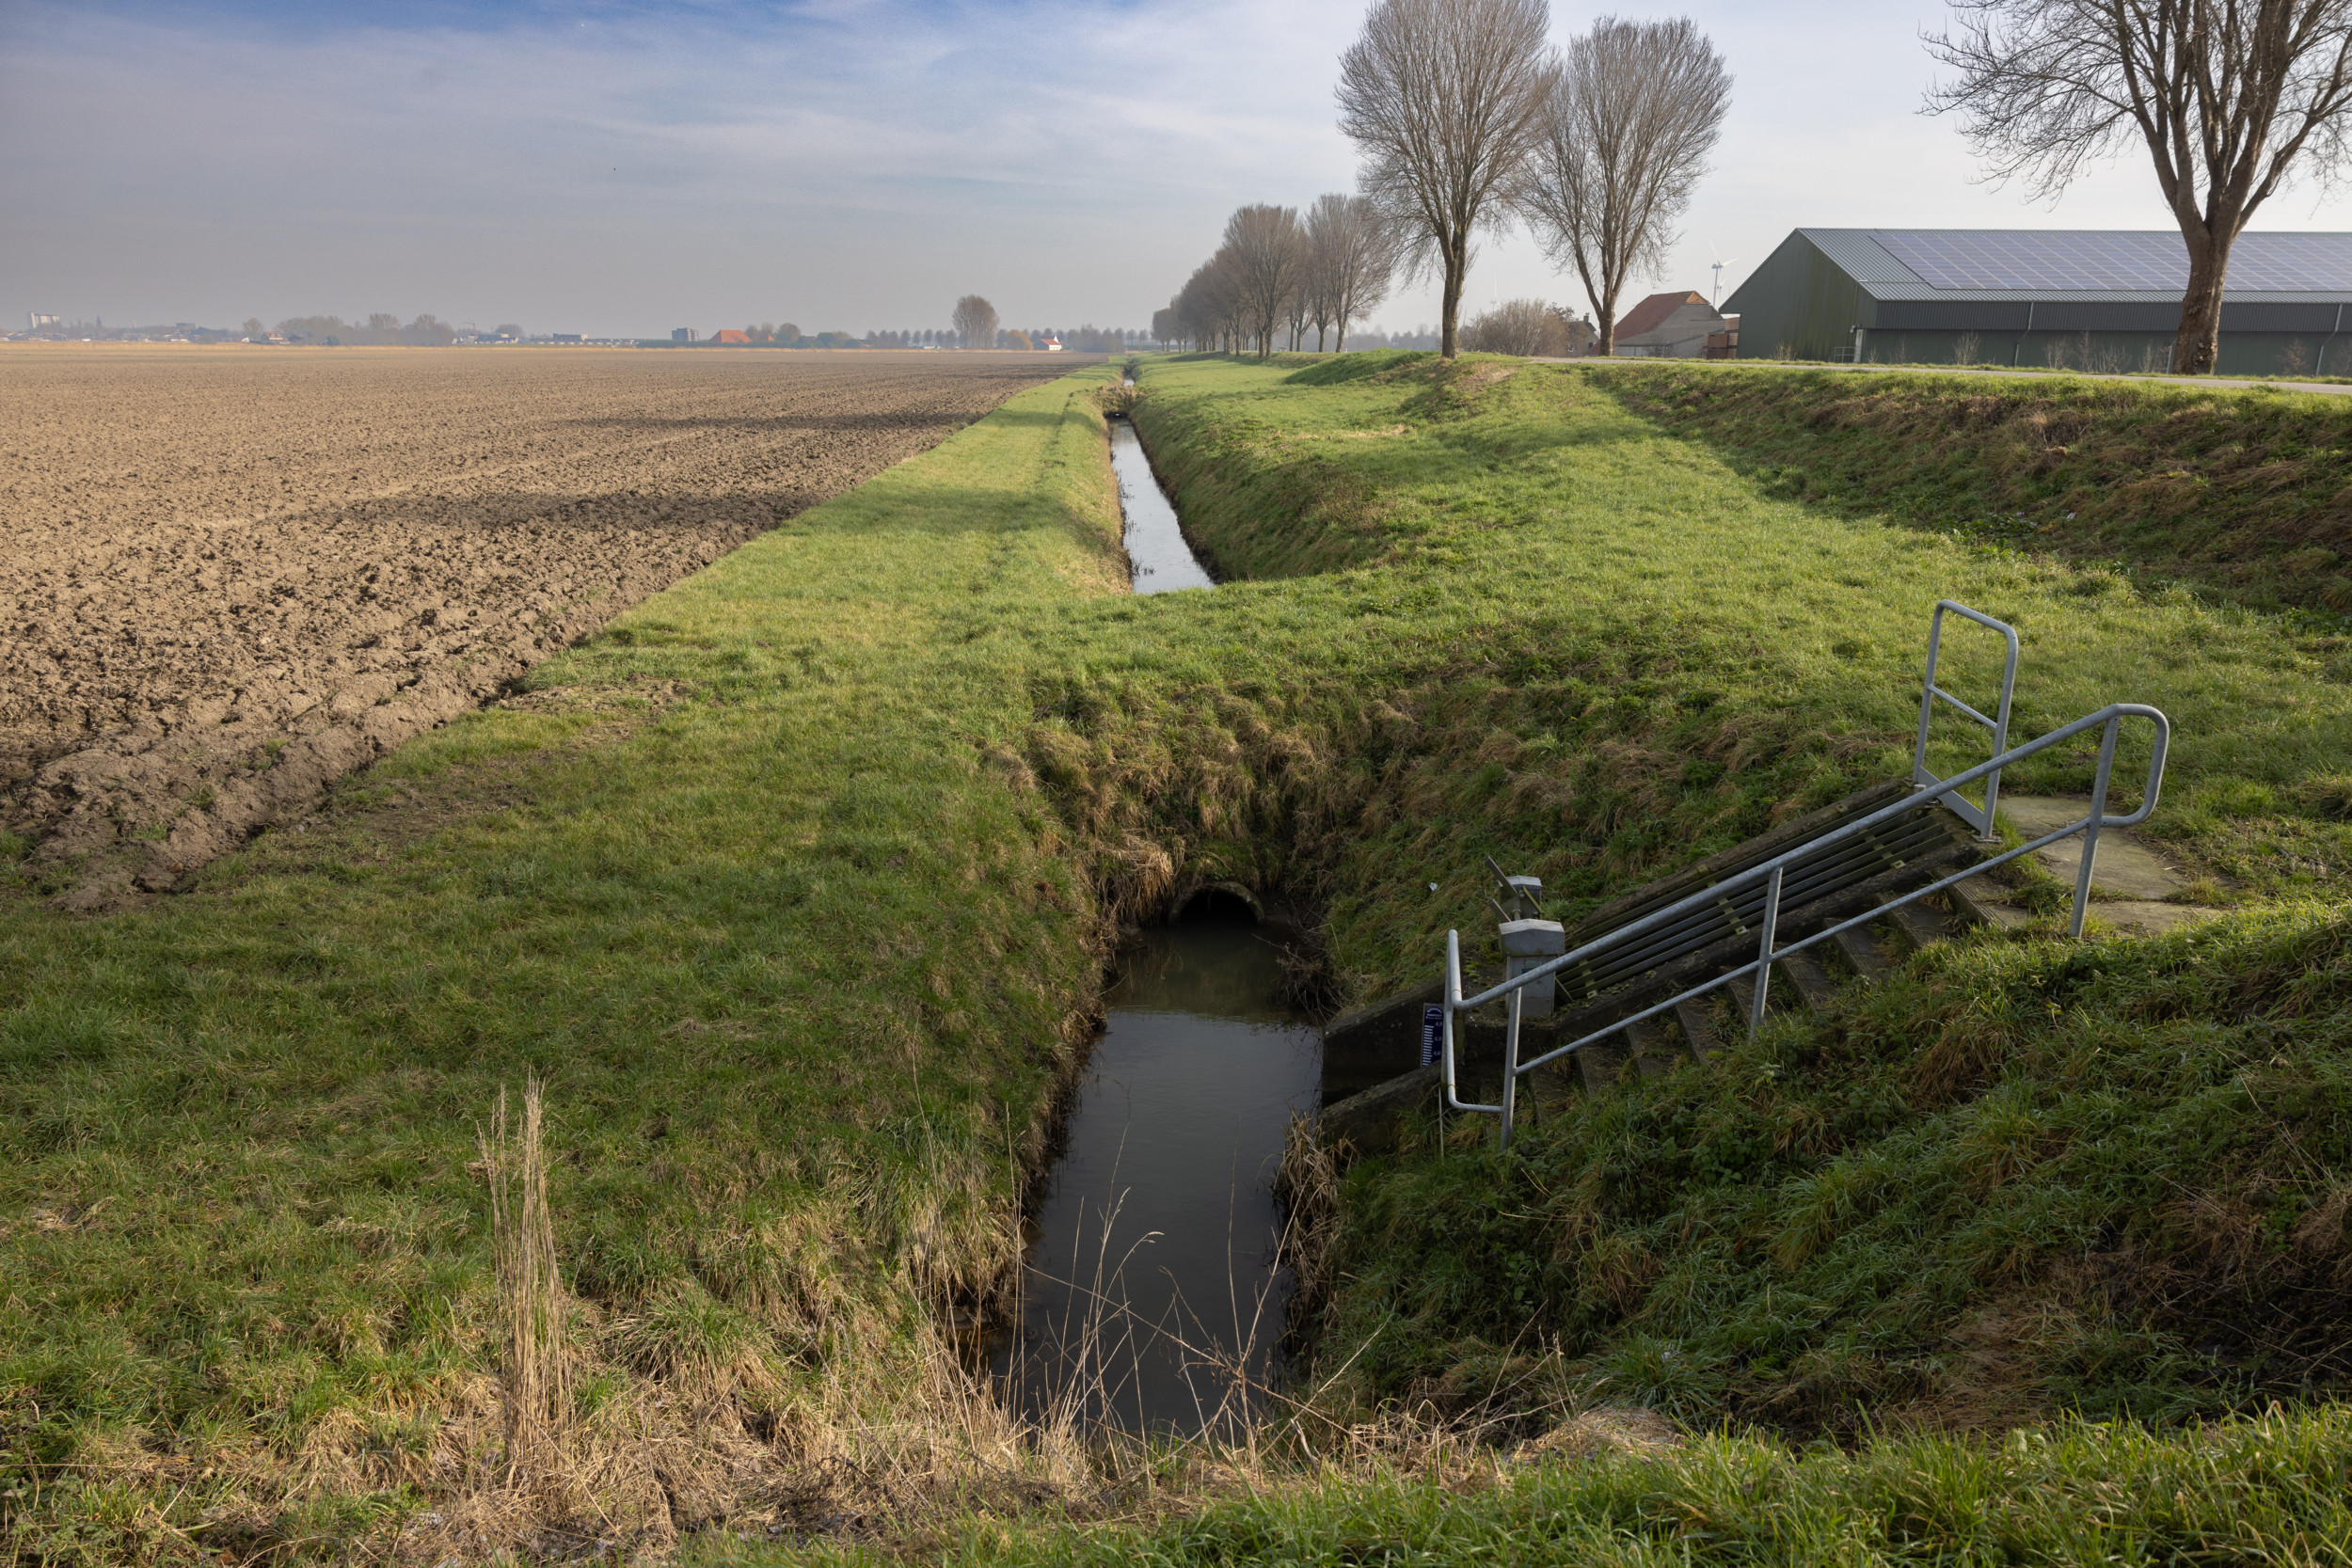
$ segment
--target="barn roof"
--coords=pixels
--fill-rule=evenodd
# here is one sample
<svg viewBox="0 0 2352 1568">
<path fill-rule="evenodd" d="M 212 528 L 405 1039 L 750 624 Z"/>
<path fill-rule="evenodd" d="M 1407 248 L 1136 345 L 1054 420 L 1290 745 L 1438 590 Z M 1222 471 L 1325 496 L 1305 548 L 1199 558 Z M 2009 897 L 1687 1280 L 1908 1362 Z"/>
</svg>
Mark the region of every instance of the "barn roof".
<svg viewBox="0 0 2352 1568">
<path fill-rule="evenodd" d="M 2189 269 L 2185 244 L 2176 230 L 1803 229 L 1797 231 L 1879 300 L 2048 300 L 2177 302 L 2185 288 Z M 2287 303 L 2332 303 L 2352 299 L 2352 232 L 2248 232 L 2233 247 L 2226 293 Z"/>
<path fill-rule="evenodd" d="M 1692 290 L 1653 293 L 1638 303 L 1615 325 L 1615 336 L 1621 339 L 1646 332 L 1663 324 L 1675 310 L 1688 304 L 1707 304 L 1706 296 Z"/>
</svg>

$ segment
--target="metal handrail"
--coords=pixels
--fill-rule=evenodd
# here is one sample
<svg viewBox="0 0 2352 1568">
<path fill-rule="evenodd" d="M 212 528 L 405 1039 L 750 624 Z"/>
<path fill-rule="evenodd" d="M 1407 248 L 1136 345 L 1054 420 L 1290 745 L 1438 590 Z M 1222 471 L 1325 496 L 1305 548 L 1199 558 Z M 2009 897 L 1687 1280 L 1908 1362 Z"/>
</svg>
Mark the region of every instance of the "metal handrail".
<svg viewBox="0 0 2352 1568">
<path fill-rule="evenodd" d="M 1970 720 L 1992 731 L 1992 752 L 1996 755 L 2005 750 L 2020 650 L 2019 634 L 2011 626 L 1949 599 L 1939 600 L 1931 618 L 1918 727 L 1913 763 L 1913 784 L 1926 787 L 1943 782 L 1925 766 L 1934 701 L 1940 697 Z M 1942 621 L 1948 610 L 2002 634 L 2006 643 L 2006 660 L 1995 718 L 1989 718 L 1936 684 Z M 1978 829 L 1980 839 L 1993 839 L 2000 771 L 1996 768 L 1986 777 L 1986 799 L 1981 810 L 1955 795 L 1946 802 L 1954 813 Z"/>
<path fill-rule="evenodd" d="M 1772 962 L 1883 916 L 1888 911 L 1922 899 L 2077 832 L 2084 835 L 2069 936 L 2082 936 L 2099 832 L 2104 829 L 2131 827 L 2146 820 L 2157 805 L 2170 733 L 2169 720 L 2157 708 L 2140 704 L 2114 704 L 1805 842 L 1468 998 L 1462 995 L 1458 930 L 1448 930 L 1443 994 L 1442 1077 L 1445 1103 L 1453 1109 L 1500 1115 L 1502 1147 L 1510 1145 L 1518 1079 L 1529 1071 L 1748 974 L 1756 976 L 1749 1018 L 1751 1036 L 1762 1023 Z M 2094 728 L 2103 729 L 2090 812 L 2084 818 L 1898 897 L 1785 947 L 1773 946 L 1783 874 L 1791 863 L 1922 806 L 1923 800 L 1940 800 L 1948 806 L 1959 789 Z M 1524 1063 L 1518 1060 L 1523 988 L 1759 880 L 1767 884 L 1757 958 Z M 1454 1016 L 1507 997 L 1509 1009 L 1502 1103 L 1493 1105 L 1462 1101 L 1456 1090 Z M 2139 808 L 2125 816 L 2106 813 L 2120 724 L 2126 718 L 2146 718 L 2156 731 Z"/>
</svg>

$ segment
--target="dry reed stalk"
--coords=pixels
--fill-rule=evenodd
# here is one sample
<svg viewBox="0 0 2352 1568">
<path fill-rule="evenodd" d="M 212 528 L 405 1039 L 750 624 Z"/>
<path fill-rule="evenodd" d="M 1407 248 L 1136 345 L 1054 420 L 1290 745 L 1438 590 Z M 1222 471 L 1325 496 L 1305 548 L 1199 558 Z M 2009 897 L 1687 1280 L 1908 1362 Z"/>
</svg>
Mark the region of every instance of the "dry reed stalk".
<svg viewBox="0 0 2352 1568">
<path fill-rule="evenodd" d="M 493 1255 L 503 1330 L 501 1389 L 509 1484 L 540 1492 L 565 1488 L 570 1474 L 569 1454 L 574 1418 L 564 1330 L 564 1310 L 542 1143 L 543 1085 L 533 1075 L 526 1080 L 520 1126 L 510 1130 L 505 1091 L 500 1090 L 491 1133 L 480 1143 L 491 1197 Z"/>
</svg>

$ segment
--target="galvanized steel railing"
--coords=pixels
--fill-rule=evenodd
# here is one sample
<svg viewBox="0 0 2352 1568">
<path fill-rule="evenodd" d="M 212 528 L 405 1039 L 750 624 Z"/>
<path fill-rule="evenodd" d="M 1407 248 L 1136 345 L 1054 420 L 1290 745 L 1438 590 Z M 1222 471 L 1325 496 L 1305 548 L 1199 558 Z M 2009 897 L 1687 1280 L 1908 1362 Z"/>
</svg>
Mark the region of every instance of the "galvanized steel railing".
<svg viewBox="0 0 2352 1568">
<path fill-rule="evenodd" d="M 1463 996 L 1458 931 L 1448 932 L 1443 994 L 1442 1074 L 1445 1104 L 1452 1109 L 1500 1116 L 1502 1146 L 1507 1148 L 1513 1129 L 1517 1083 L 1530 1071 L 1749 974 L 1756 976 L 1749 1021 L 1751 1036 L 1762 1023 L 1773 961 L 1883 917 L 1889 910 L 1924 898 L 2077 833 L 2083 840 L 2069 935 L 2081 937 L 2099 833 L 2105 829 L 2131 827 L 2146 820 L 2157 805 L 2169 738 L 2169 721 L 2160 710 L 2144 704 L 2114 704 L 1947 779 L 1931 779 L 1916 794 L 1827 832 L 1469 997 Z M 2083 818 L 1784 946 L 1774 946 L 1784 873 L 1793 863 L 1920 807 L 1923 798 L 1939 799 L 1949 807 L 1965 785 L 1989 781 L 1982 831 L 1991 832 L 1994 782 L 2003 768 L 2095 729 L 2103 731 L 2090 811 Z M 1524 1062 L 1518 1056 L 1524 989 L 1690 912 L 1760 882 L 1766 887 L 1756 958 Z M 1507 998 L 1509 1012 L 1501 1104 L 1464 1102 L 1456 1091 L 1456 1015 Z M 2135 812 L 2119 816 L 2106 814 L 2119 728 L 2125 718 L 2146 718 L 2155 728 L 2142 800 Z M 1995 734 L 2004 736 L 2016 646 L 2011 633 L 2011 660 Z M 1923 708 L 1937 694 L 1931 662 Z M 2008 629 L 1946 600 L 1946 604 L 1999 629 Z M 1970 708 L 1971 718 L 1995 725 Z"/>
<path fill-rule="evenodd" d="M 1940 698 L 1973 721 L 1992 732 L 1991 752 L 1996 756 L 2005 751 L 2020 651 L 2020 640 L 2014 627 L 1951 600 L 1939 600 L 1931 619 L 1919 721 L 1913 762 L 1913 783 L 1923 787 L 1944 783 L 1927 768 L 1927 752 L 1935 701 Z M 2001 634 L 2006 642 L 2006 659 L 1995 717 L 1989 718 L 1937 684 L 1943 621 L 1947 612 L 1953 612 Z M 1996 768 L 1985 778 L 1985 803 L 1980 810 L 1955 793 L 1944 798 L 1947 808 L 1978 829 L 1980 839 L 1993 838 L 2000 770 Z"/>
</svg>

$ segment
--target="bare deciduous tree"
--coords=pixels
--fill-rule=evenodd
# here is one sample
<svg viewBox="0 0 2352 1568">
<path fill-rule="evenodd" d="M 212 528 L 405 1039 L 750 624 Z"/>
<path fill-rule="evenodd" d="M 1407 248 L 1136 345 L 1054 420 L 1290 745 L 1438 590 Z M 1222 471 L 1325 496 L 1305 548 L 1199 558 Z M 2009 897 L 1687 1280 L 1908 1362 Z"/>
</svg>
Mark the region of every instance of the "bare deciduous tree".
<svg viewBox="0 0 2352 1568">
<path fill-rule="evenodd" d="M 1495 353 L 1528 356 L 1566 357 L 1576 354 L 1583 341 L 1590 341 L 1590 325 L 1569 316 L 1565 309 L 1537 299 L 1527 298 L 1505 301 L 1464 325 L 1463 345 L 1471 352 Z"/>
<path fill-rule="evenodd" d="M 963 296 L 956 303 L 951 318 L 951 324 L 963 346 L 970 348 L 987 348 L 994 345 L 998 327 L 997 312 L 991 303 L 982 296 L 974 293 Z"/>
<path fill-rule="evenodd" d="M 1225 228 L 1223 250 L 1232 258 L 1233 276 L 1247 328 L 1262 358 L 1274 349 L 1274 329 L 1302 277 L 1307 255 L 1305 237 L 1295 208 L 1255 203 L 1234 211 Z"/>
<path fill-rule="evenodd" d="M 1193 273 L 1175 301 L 1181 337 L 1203 349 L 1232 349 L 1238 346 L 1245 333 L 1237 261 L 1230 246 L 1222 248 Z"/>
<path fill-rule="evenodd" d="M 1731 79 L 1709 40 L 1687 19 L 1641 24 L 1605 16 L 1567 46 L 1547 107 L 1543 138 L 1521 205 L 1556 265 L 1575 268 L 1593 305 L 1598 331 L 1597 354 L 1613 354 L 1617 302 L 1630 277 L 1661 275 L 1692 188 L 1703 176 L 1728 106 Z"/>
<path fill-rule="evenodd" d="M 1375 0 L 1359 40 L 1341 56 L 1340 128 L 1356 142 L 1362 159 L 1361 188 L 1405 242 L 1405 259 L 1414 276 L 1434 268 L 1441 277 L 1441 354 L 1450 358 L 1458 353 L 1458 311 L 1476 231 L 1503 225 L 1539 133 L 1554 66 L 1546 40 L 1549 17 L 1546 0 Z"/>
<path fill-rule="evenodd" d="M 1997 180 L 2018 179 L 2037 198 L 2057 198 L 2089 162 L 2140 138 L 2186 245 L 2188 271 L 2171 367 L 2176 373 L 2209 372 L 2217 356 L 2221 297 L 2232 246 L 2255 211 L 2302 165 L 2325 180 L 2342 173 L 2346 162 L 2345 116 L 2352 103 L 2352 0 L 1952 0 L 1962 18 L 1958 31 L 1928 38 L 1930 53 L 1960 75 L 1927 94 L 1931 112 L 1961 112 L 1964 133 Z"/>
<path fill-rule="evenodd" d="M 1364 198 L 1327 192 L 1310 207 L 1305 222 L 1309 247 L 1307 317 L 1317 328 L 1317 352 L 1322 352 L 1326 329 L 1336 327 L 1336 350 L 1343 352 L 1348 325 L 1378 305 L 1387 293 L 1395 260 L 1392 235 L 1371 202 Z"/>
</svg>

